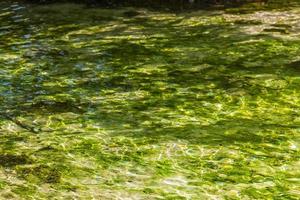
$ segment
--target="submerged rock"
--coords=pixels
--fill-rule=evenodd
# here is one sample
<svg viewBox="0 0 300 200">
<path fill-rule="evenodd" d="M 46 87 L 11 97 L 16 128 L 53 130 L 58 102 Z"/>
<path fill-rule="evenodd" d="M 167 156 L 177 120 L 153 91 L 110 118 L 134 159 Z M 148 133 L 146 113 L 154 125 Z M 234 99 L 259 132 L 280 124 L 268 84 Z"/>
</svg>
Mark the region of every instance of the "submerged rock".
<svg viewBox="0 0 300 200">
<path fill-rule="evenodd" d="M 65 102 L 47 101 L 41 101 L 32 105 L 33 108 L 40 109 L 44 109 L 50 112 L 55 113 L 69 112 L 80 113 L 84 112 L 81 108 L 73 104 L 75 103 L 71 102 Z"/>
<path fill-rule="evenodd" d="M 13 167 L 19 165 L 31 164 L 32 162 L 32 161 L 28 156 L 24 155 L 5 154 L 1 154 L 3 155 L 0 155 L 0 166 L 7 167 Z"/>
<path fill-rule="evenodd" d="M 294 61 L 290 63 L 289 64 L 288 66 L 293 69 L 298 70 L 300 70 L 300 60 L 296 60 L 298 61 Z"/>
<path fill-rule="evenodd" d="M 61 178 L 61 174 L 60 171 L 53 167 L 52 167 L 45 165 L 38 165 L 40 166 L 29 167 L 19 168 L 17 169 L 19 176 L 26 179 L 30 179 L 31 176 L 35 177 L 40 181 L 46 183 L 59 183 Z"/>
<path fill-rule="evenodd" d="M 134 17 L 140 15 L 140 13 L 136 11 L 135 11 L 131 10 L 133 11 L 127 11 L 123 13 L 124 16 L 129 17 Z"/>
<path fill-rule="evenodd" d="M 262 31 L 266 32 L 270 32 L 277 33 L 275 32 L 283 34 L 288 34 L 289 32 L 287 29 L 283 28 L 267 28 Z"/>
<path fill-rule="evenodd" d="M 58 57 L 68 55 L 68 52 L 60 49 L 54 48 L 44 48 L 40 47 L 42 48 L 36 48 L 29 50 L 25 52 L 24 51 L 23 57 L 26 58 L 37 58 L 45 56 L 54 57 Z"/>
</svg>

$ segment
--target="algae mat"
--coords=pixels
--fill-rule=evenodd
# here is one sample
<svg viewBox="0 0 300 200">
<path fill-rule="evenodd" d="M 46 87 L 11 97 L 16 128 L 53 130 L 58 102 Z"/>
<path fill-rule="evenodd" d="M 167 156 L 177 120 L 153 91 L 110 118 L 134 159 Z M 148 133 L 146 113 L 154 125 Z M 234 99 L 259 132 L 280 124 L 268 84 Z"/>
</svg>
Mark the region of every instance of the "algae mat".
<svg viewBox="0 0 300 200">
<path fill-rule="evenodd" d="M 241 13 L 236 10 L 220 11 L 203 11 L 184 13 L 155 12 L 140 9 L 135 17 L 128 14 L 130 8 L 110 10 L 86 8 L 80 5 L 66 4 L 39 6 L 1 2 L 0 7 L 0 188 L 0 199 L 207 199 L 300 199 L 300 163 L 299 158 L 300 138 L 300 9 L 296 7 L 285 10 L 261 10 Z"/>
</svg>

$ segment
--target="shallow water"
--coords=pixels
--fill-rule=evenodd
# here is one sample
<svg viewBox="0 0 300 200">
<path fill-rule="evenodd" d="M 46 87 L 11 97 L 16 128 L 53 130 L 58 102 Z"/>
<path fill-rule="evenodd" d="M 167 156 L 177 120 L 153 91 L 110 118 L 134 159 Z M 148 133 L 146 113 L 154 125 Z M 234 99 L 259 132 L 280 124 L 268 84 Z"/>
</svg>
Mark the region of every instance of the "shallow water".
<svg viewBox="0 0 300 200">
<path fill-rule="evenodd" d="M 294 7 L 289 10 L 260 10 L 238 15 L 237 10 L 219 11 L 202 11 L 177 14 L 139 10 L 139 15 L 126 18 L 126 13 L 130 8 L 112 10 L 90 9 L 80 5 L 66 4 L 42 6 L 34 6 L 1 2 L 0 7 L 0 150 L 0 199 L 300 199 L 300 182 L 299 141 L 300 129 L 300 47 L 300 8 Z"/>
</svg>

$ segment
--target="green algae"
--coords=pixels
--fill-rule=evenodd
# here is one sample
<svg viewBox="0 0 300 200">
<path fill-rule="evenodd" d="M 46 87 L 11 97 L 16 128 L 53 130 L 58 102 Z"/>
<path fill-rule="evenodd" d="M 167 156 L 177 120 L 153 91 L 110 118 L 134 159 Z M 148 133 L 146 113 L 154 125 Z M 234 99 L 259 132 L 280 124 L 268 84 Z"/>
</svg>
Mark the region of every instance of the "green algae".
<svg viewBox="0 0 300 200">
<path fill-rule="evenodd" d="M 299 61 L 300 45 L 298 29 L 300 11 L 298 7 L 289 7 L 289 11 L 282 9 L 273 10 L 253 8 L 241 15 L 229 11 L 198 11 L 187 13 L 176 13 L 156 12 L 140 9 L 137 15 L 127 16 L 133 8 L 125 8 L 112 10 L 86 8 L 80 5 L 62 4 L 42 6 L 24 5 L 19 3 L 11 4 L 1 2 L 0 28 L 0 134 L 0 198 L 11 199 L 206 199 L 298 199 L 300 195 L 299 130 L 300 125 L 299 110 Z"/>
</svg>

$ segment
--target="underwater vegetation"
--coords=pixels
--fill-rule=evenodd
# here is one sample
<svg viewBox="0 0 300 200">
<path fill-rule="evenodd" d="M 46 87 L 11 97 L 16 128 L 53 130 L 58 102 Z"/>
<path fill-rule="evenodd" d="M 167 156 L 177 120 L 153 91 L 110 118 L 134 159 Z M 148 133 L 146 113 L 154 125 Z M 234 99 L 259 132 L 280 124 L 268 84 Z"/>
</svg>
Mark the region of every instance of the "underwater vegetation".
<svg viewBox="0 0 300 200">
<path fill-rule="evenodd" d="M 300 39 L 300 7 L 295 5 L 285 9 L 248 7 L 219 10 L 184 12 L 179 13 L 150 11 L 145 9 L 138 9 L 136 14 L 130 14 L 133 8 L 103 9 L 74 4 L 33 5 L 0 1 L 0 199 L 202 199 L 300 199 L 300 193 Z"/>
</svg>

